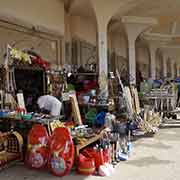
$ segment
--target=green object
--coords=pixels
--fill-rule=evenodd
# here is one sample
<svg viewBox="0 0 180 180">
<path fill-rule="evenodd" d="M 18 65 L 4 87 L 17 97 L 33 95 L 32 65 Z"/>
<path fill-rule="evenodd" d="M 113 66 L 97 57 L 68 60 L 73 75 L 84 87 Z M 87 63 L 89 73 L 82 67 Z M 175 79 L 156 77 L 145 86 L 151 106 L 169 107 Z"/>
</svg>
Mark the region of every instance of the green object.
<svg viewBox="0 0 180 180">
<path fill-rule="evenodd" d="M 23 117 L 22 118 L 25 120 L 31 120 L 32 118 L 32 114 L 25 114 L 21 116 Z"/>
<path fill-rule="evenodd" d="M 96 118 L 97 112 L 95 108 L 91 108 L 87 113 L 86 116 L 85 116 L 87 121 L 89 125 L 93 125 Z"/>
<path fill-rule="evenodd" d="M 73 84 L 68 84 L 67 91 L 75 90 L 75 88 Z"/>
</svg>

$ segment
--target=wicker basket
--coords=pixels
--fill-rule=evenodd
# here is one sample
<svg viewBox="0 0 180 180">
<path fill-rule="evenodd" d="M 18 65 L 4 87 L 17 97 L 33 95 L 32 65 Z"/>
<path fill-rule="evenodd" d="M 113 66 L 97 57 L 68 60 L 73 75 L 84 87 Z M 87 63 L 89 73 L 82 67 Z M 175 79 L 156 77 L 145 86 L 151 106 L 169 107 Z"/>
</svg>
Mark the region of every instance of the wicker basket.
<svg viewBox="0 0 180 180">
<path fill-rule="evenodd" d="M 17 132 L 9 132 L 7 133 L 2 133 L 0 139 L 0 168 L 1 168 L 6 165 L 8 164 L 6 163 L 16 160 L 21 160 L 23 152 L 22 153 L 23 140 L 22 136 Z"/>
</svg>

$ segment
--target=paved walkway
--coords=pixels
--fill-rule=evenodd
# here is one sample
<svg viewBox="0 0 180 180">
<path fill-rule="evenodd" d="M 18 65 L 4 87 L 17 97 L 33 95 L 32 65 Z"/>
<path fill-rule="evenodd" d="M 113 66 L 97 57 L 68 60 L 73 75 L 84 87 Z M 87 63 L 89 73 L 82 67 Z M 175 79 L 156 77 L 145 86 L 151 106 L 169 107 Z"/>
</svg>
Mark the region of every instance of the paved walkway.
<svg viewBox="0 0 180 180">
<path fill-rule="evenodd" d="M 180 129 L 162 129 L 159 133 L 155 138 L 146 138 L 138 140 L 134 144 L 134 151 L 131 157 L 128 162 L 122 162 L 116 167 L 115 172 L 111 177 L 98 177 L 94 176 L 88 177 L 72 174 L 69 176 L 67 176 L 60 179 L 64 180 L 104 180 L 108 179 L 115 180 L 180 180 Z M 54 177 L 47 172 L 40 172 L 32 171 L 20 165 L 6 170 L 0 173 L 0 180 L 57 180 L 61 178 Z"/>
</svg>

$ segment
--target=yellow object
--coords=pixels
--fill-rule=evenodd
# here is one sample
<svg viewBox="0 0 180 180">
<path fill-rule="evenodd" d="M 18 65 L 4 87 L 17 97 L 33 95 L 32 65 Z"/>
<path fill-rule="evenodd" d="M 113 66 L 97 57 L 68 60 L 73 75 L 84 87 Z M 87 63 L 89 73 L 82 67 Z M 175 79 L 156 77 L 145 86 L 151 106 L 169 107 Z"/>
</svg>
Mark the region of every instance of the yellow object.
<svg viewBox="0 0 180 180">
<path fill-rule="evenodd" d="M 20 152 L 22 152 L 22 148 L 23 144 L 24 143 L 23 138 L 20 133 L 19 133 L 16 131 L 15 130 L 12 134 L 16 137 L 19 143 L 19 148 Z"/>
</svg>

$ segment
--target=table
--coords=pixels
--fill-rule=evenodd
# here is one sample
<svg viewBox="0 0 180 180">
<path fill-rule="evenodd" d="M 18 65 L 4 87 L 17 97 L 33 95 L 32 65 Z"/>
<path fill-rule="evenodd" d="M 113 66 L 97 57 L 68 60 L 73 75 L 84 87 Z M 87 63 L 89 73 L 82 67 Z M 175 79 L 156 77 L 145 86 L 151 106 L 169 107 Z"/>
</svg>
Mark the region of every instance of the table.
<svg viewBox="0 0 180 180">
<path fill-rule="evenodd" d="M 104 131 L 100 131 L 102 132 L 93 137 L 87 140 L 85 143 L 81 144 L 75 145 L 75 149 L 76 157 L 78 157 L 80 153 L 80 149 L 81 150 L 91 144 L 101 139 L 104 135 Z"/>
</svg>

